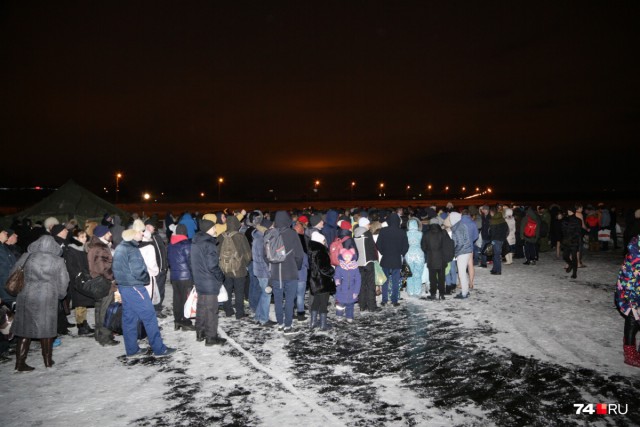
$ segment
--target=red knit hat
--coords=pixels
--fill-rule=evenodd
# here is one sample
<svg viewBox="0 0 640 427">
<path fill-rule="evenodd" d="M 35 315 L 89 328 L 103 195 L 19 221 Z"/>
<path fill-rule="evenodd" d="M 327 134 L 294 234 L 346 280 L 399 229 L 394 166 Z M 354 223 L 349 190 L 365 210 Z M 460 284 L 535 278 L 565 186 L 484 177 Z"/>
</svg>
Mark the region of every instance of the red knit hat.
<svg viewBox="0 0 640 427">
<path fill-rule="evenodd" d="M 309 224 L 309 220 L 307 216 L 303 215 L 302 215 L 298 217 L 298 221 L 305 224 Z"/>
<path fill-rule="evenodd" d="M 346 230 L 351 230 L 352 228 L 351 222 L 344 220 L 340 222 L 340 228 Z"/>
</svg>

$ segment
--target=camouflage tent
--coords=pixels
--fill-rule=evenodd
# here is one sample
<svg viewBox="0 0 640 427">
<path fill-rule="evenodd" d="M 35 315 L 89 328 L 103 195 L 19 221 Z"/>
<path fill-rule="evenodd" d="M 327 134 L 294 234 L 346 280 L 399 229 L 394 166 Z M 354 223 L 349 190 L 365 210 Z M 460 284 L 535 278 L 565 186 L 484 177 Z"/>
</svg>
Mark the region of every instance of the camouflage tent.
<svg viewBox="0 0 640 427">
<path fill-rule="evenodd" d="M 52 216 L 55 217 L 62 223 L 74 218 L 82 225 L 87 220 L 95 220 L 100 222 L 105 213 L 120 215 L 123 220 L 128 217 L 127 213 L 89 191 L 72 180 L 70 180 L 53 193 L 33 206 L 15 214 L 6 216 L 11 219 L 16 218 L 22 219 L 29 218 L 34 222 L 45 219 Z"/>
</svg>

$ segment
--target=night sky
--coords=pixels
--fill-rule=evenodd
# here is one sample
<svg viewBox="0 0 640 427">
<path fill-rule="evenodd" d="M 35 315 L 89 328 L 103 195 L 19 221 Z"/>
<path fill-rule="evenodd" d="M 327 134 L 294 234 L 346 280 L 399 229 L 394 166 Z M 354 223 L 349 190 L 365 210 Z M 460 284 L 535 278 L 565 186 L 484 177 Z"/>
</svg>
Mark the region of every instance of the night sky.
<svg viewBox="0 0 640 427">
<path fill-rule="evenodd" d="M 122 171 L 121 189 L 130 195 L 144 190 L 179 195 L 217 192 L 217 177 L 224 176 L 224 195 L 259 197 L 272 189 L 284 197 L 308 194 L 318 178 L 322 194 L 330 198 L 346 195 L 353 180 L 358 195 L 373 193 L 382 181 L 390 194 L 403 195 L 408 184 L 416 193 L 430 183 L 436 186 L 491 186 L 498 192 L 554 192 L 636 188 L 631 180 L 640 127 L 640 2 L 461 2 L 393 1 L 289 2 L 43 2 L 5 1 L 0 4 L 0 131 L 3 165 L 0 169 L 0 186 L 40 185 L 57 187 L 70 178 L 93 190 L 115 187 L 115 171 Z"/>
</svg>

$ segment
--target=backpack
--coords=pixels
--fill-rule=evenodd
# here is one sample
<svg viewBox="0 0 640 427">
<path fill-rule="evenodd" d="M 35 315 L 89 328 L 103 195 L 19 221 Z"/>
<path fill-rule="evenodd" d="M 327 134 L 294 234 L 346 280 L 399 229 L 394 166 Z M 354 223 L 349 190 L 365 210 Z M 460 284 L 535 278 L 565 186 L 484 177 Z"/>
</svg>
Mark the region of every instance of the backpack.
<svg viewBox="0 0 640 427">
<path fill-rule="evenodd" d="M 343 249 L 343 243 L 350 237 L 346 236 L 342 238 L 336 237 L 329 247 L 329 252 L 331 265 L 336 266 L 340 265 L 338 256 L 339 257 L 341 249 Z"/>
<path fill-rule="evenodd" d="M 242 264 L 242 257 L 237 248 L 233 239 L 234 235 L 238 234 L 237 230 L 232 232 L 227 232 L 223 233 L 224 238 L 220 249 L 219 266 L 225 275 L 237 276 L 239 274 Z"/>
<path fill-rule="evenodd" d="M 265 260 L 270 263 L 277 264 L 284 262 L 287 256 L 292 251 L 286 252 L 284 241 L 279 229 L 275 228 L 270 228 L 264 235 Z"/>
<path fill-rule="evenodd" d="M 534 219 L 529 216 L 527 218 L 527 222 L 525 226 L 524 231 L 523 233 L 525 237 L 529 237 L 530 238 L 535 237 L 537 228 L 537 223 Z"/>
</svg>

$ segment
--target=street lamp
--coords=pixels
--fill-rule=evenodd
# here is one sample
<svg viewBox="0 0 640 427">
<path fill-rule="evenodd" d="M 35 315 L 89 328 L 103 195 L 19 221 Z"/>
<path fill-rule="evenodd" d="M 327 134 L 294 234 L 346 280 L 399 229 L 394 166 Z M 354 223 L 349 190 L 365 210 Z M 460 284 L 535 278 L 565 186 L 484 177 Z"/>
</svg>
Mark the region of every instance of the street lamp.
<svg viewBox="0 0 640 427">
<path fill-rule="evenodd" d="M 411 188 L 411 187 L 412 186 L 408 185 L 406 187 L 406 197 L 408 200 L 409 196 L 409 192 Z"/>
<path fill-rule="evenodd" d="M 149 201 L 151 197 L 152 196 L 148 193 L 144 193 L 143 196 L 143 198 L 145 201 Z"/>
<path fill-rule="evenodd" d="M 380 194 L 378 195 L 382 198 L 384 196 L 384 192 L 383 194 L 385 184 L 384 183 L 380 183 L 379 185 L 380 189 Z"/>
<path fill-rule="evenodd" d="M 218 201 L 222 200 L 221 199 L 221 186 L 224 181 L 224 179 L 223 177 L 219 177 L 218 180 Z"/>
<path fill-rule="evenodd" d="M 351 194 L 351 198 L 353 201 L 354 186 L 355 188 L 356 182 L 354 181 L 352 181 L 350 186 Z"/>
<path fill-rule="evenodd" d="M 119 181 L 122 177 L 122 173 L 118 172 L 117 174 L 116 172 L 116 186 L 115 199 L 116 203 L 118 203 L 119 187 Z"/>
</svg>

